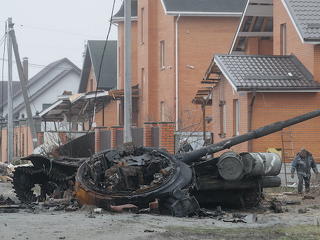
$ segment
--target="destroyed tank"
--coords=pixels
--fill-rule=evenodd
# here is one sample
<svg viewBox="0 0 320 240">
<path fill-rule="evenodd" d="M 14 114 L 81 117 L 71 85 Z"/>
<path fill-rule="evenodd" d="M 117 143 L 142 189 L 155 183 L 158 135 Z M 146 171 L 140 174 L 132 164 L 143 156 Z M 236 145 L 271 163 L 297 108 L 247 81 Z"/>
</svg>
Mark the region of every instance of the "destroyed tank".
<svg viewBox="0 0 320 240">
<path fill-rule="evenodd" d="M 50 159 L 41 155 L 31 155 L 21 159 L 23 160 L 30 161 L 33 165 L 20 166 L 15 168 L 13 176 L 13 187 L 17 197 L 22 203 L 28 203 L 45 200 L 47 196 L 53 196 L 58 198 L 62 198 L 65 191 L 70 188 L 73 188 L 76 172 L 80 165 L 85 159 L 63 157 L 54 159 Z"/>
<path fill-rule="evenodd" d="M 152 208 L 156 202 L 160 213 L 181 217 L 195 214 L 199 211 L 200 207 L 213 206 L 214 204 L 250 207 L 257 205 L 262 197 L 263 188 L 270 187 L 277 187 L 281 185 L 281 181 L 278 175 L 281 169 L 281 158 L 275 153 L 243 153 L 227 152 L 218 157 L 212 157 L 212 155 L 241 143 L 277 132 L 292 125 L 320 116 L 320 109 L 288 120 L 274 123 L 242 135 L 187 153 L 172 155 L 163 150 L 129 145 L 117 150 L 107 150 L 94 155 L 79 167 L 76 177 L 76 196 L 81 204 L 95 205 L 111 211 L 114 206 L 131 204 L 140 209 Z"/>
<path fill-rule="evenodd" d="M 94 149 L 94 133 L 89 133 L 89 134 L 82 136 L 71 141 L 66 144 L 54 149 L 54 156 L 64 156 L 62 157 L 48 157 L 38 154 L 34 154 L 24 158 L 21 160 L 30 161 L 31 164 L 23 166 L 16 167 L 13 176 L 13 188 L 19 200 L 23 203 L 27 203 L 44 200 L 45 200 L 47 196 L 59 198 L 63 195 L 64 191 L 74 186 L 75 178 L 76 173 L 81 163 L 91 156 Z"/>
</svg>

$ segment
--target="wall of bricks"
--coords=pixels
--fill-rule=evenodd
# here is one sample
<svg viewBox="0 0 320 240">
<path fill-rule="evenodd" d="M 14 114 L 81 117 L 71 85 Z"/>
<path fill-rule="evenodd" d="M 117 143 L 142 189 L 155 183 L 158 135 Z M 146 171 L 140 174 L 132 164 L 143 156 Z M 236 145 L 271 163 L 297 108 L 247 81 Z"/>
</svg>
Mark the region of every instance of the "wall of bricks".
<svg viewBox="0 0 320 240">
<path fill-rule="evenodd" d="M 320 108 L 320 99 L 318 93 L 257 93 L 256 100 L 254 105 L 253 116 L 254 121 L 253 126 L 254 129 L 273 122 L 285 120 Z M 320 140 L 320 122 L 319 118 L 314 118 L 314 119 L 295 125 L 284 130 L 286 132 L 292 132 L 292 138 L 290 137 L 292 141 L 295 154 L 303 147 L 311 151 L 320 163 L 320 150 L 319 146 Z M 265 151 L 269 148 L 282 148 L 281 132 L 279 132 L 253 141 L 253 147 L 254 151 Z M 285 140 L 289 140 L 287 136 Z"/>
<path fill-rule="evenodd" d="M 96 113 L 95 120 L 97 128 L 98 127 L 105 127 L 114 126 L 118 124 L 118 118 L 117 113 L 118 115 L 117 108 L 117 101 L 111 100 L 109 100 L 109 101 L 105 103 L 105 107 L 103 109 Z"/>
<path fill-rule="evenodd" d="M 168 152 L 173 154 L 175 151 L 174 145 L 175 143 L 174 139 L 175 127 L 175 123 L 171 122 L 159 122 L 158 125 L 160 129 L 160 148 L 166 149 Z"/>
<path fill-rule="evenodd" d="M 214 134 L 214 142 L 216 143 L 227 139 L 234 136 L 234 126 L 233 105 L 234 100 L 238 99 L 240 104 L 240 126 L 239 131 L 240 135 L 246 133 L 248 130 L 248 110 L 250 102 L 250 98 L 249 94 L 243 93 L 240 94 L 234 91 L 231 86 L 225 78 L 223 78 L 215 89 L 213 93 L 213 106 L 212 104 L 213 120 L 212 131 Z M 225 114 L 226 130 L 225 135 L 219 135 L 220 131 L 220 122 L 221 114 L 219 105 L 220 101 L 225 101 L 225 108 L 226 116 Z M 233 147 L 232 150 L 239 152 L 245 152 L 249 150 L 248 142 L 246 142 Z"/>
<path fill-rule="evenodd" d="M 147 147 L 152 147 L 152 128 L 158 125 L 156 124 L 158 123 L 152 122 L 146 122 L 144 125 L 144 146 Z"/>
<path fill-rule="evenodd" d="M 133 70 L 137 72 L 137 81 L 140 87 L 139 110 L 139 118 L 138 127 L 143 127 L 145 122 L 156 121 L 176 121 L 176 39 L 175 35 L 176 31 L 176 17 L 166 15 L 160 0 L 138 0 L 138 19 L 137 26 L 133 26 L 134 37 L 133 46 L 137 51 L 137 58 L 133 58 Z M 179 128 L 185 131 L 201 131 L 201 126 L 202 118 L 201 107 L 192 104 L 192 100 L 199 88 L 204 86 L 200 83 L 214 54 L 219 53 L 227 53 L 230 49 L 233 38 L 241 18 L 203 17 L 181 17 L 178 24 L 179 26 L 179 64 L 178 68 L 179 74 Z M 160 69 L 160 41 L 165 41 L 165 67 Z M 118 34 L 120 53 L 123 46 L 123 24 L 119 23 Z M 123 86 L 123 59 L 120 55 L 120 86 Z M 211 116 L 211 108 L 207 108 L 207 115 Z M 142 8 L 144 13 L 142 27 Z"/>
<path fill-rule="evenodd" d="M 273 47 L 275 55 L 280 55 L 280 25 L 286 23 L 287 33 L 287 53 L 288 55 L 292 54 L 296 55 L 301 62 L 306 66 L 309 71 L 313 74 L 315 73 L 314 70 L 318 68 L 315 65 L 315 58 L 314 45 L 310 44 L 303 44 L 285 8 L 280 0 L 275 0 L 274 3 L 274 45 Z"/>
</svg>

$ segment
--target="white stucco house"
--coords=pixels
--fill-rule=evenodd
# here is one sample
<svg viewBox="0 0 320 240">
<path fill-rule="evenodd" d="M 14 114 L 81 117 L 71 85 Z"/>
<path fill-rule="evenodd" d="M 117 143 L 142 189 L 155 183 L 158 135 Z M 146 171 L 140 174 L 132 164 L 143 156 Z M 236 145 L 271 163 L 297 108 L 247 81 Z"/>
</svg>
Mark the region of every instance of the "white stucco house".
<svg viewBox="0 0 320 240">
<path fill-rule="evenodd" d="M 79 88 L 81 70 L 67 58 L 62 59 L 51 63 L 30 79 L 28 81 L 28 93 L 31 105 L 31 108 L 33 116 L 38 112 L 40 112 L 53 103 L 57 100 L 58 96 L 62 95 L 64 91 L 69 91 L 73 93 L 77 93 Z M 13 109 L 14 119 L 26 118 L 27 117 L 25 105 L 20 85 L 19 83 L 15 82 L 14 85 L 15 87 L 13 95 Z M 7 116 L 7 99 L 3 99 L 5 100 L 0 104 L 0 109 L 3 109 L 3 117 Z"/>
</svg>

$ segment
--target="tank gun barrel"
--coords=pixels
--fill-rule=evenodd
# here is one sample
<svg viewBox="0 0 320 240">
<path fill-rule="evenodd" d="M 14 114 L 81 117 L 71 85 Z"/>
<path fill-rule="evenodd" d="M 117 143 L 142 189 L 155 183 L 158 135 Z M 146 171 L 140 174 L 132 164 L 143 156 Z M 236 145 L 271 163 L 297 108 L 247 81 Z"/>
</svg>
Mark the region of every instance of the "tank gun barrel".
<svg viewBox="0 0 320 240">
<path fill-rule="evenodd" d="M 282 130 L 283 129 L 296 124 L 309 120 L 316 117 L 320 116 L 320 109 L 315 111 L 311 112 L 283 121 L 276 122 L 257 129 L 249 132 L 245 134 L 237 136 L 231 138 L 208 146 L 192 152 L 183 154 L 180 156 L 183 162 L 189 164 L 204 156 L 216 153 L 223 150 L 231 148 L 231 147 L 250 140 L 260 138 Z"/>
</svg>

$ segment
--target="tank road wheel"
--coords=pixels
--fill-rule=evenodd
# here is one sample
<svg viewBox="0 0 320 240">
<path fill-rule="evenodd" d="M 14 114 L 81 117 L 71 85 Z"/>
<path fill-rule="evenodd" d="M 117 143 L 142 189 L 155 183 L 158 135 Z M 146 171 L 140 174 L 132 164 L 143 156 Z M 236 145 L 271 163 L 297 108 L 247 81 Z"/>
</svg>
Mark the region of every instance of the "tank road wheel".
<svg viewBox="0 0 320 240">
<path fill-rule="evenodd" d="M 44 184 L 47 180 L 47 178 L 42 171 L 42 170 L 35 169 L 34 167 L 19 167 L 15 169 L 13 176 L 13 187 L 18 198 L 21 202 L 26 203 L 34 202 L 37 200 L 37 196 L 34 194 L 33 189 L 35 186 L 35 184 L 40 184 L 40 185 Z"/>
</svg>

